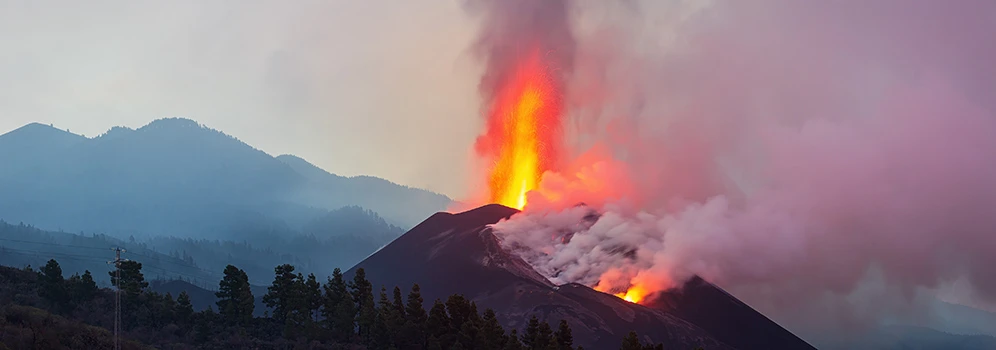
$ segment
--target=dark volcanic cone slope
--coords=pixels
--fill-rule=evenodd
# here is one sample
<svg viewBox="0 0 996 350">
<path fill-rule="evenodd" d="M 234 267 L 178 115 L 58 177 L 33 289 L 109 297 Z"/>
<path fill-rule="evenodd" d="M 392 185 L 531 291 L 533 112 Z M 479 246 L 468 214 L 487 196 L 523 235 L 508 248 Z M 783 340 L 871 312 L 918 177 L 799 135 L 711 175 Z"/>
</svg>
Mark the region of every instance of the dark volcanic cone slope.
<svg viewBox="0 0 996 350">
<path fill-rule="evenodd" d="M 683 349 L 732 349 L 730 343 L 755 344 L 751 341 L 743 341 L 734 334 L 722 342 L 705 327 L 685 320 L 663 308 L 651 308 L 626 302 L 616 297 L 576 284 L 555 286 L 518 257 L 503 250 L 488 226 L 516 214 L 517 210 L 497 205 L 489 205 L 459 214 L 437 213 L 347 272 L 345 277 L 352 278 L 357 268 L 363 268 L 375 288 L 399 286 L 406 289 L 415 283 L 419 283 L 427 307 L 436 299 L 445 300 L 449 295 L 460 294 L 477 303 L 480 309 L 493 308 L 505 327 L 522 330 L 531 314 L 553 324 L 562 319 L 567 320 L 574 331 L 575 343 L 589 349 L 614 349 L 619 347 L 624 336 L 631 331 L 636 331 L 645 342 L 663 342 L 666 348 Z M 730 308 L 729 312 L 751 314 L 730 317 L 768 322 L 789 336 L 794 336 L 749 308 Z M 725 306 L 740 302 L 724 293 L 725 299 L 719 300 L 710 296 L 709 302 L 718 302 L 718 310 L 702 310 L 717 313 L 716 317 L 722 318 Z M 758 335 L 744 334 L 743 337 L 770 336 L 777 337 L 785 335 L 763 333 Z M 704 323 L 722 331 L 727 324 Z M 769 347 L 767 349 L 788 349 L 793 347 Z M 812 347 L 806 346 L 793 348 L 808 349 Z"/>
<path fill-rule="evenodd" d="M 814 347 L 718 287 L 698 277 L 694 277 L 681 288 L 656 295 L 648 302 L 648 306 L 664 311 L 696 325 L 706 330 L 713 336 L 725 343 L 740 349 L 815 349 Z"/>
</svg>

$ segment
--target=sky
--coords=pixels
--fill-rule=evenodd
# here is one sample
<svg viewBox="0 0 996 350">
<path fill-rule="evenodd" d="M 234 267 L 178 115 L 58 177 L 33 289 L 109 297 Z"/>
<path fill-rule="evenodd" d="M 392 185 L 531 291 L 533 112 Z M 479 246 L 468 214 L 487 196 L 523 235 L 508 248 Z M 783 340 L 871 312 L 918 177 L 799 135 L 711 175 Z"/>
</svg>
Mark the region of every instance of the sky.
<svg viewBox="0 0 996 350">
<path fill-rule="evenodd" d="M 471 146 L 481 126 L 477 85 L 481 66 L 468 50 L 478 29 L 474 18 L 466 14 L 461 1 L 324 0 L 276 1 L 47 1 L 0 0 L 0 82 L 0 134 L 35 121 L 93 138 L 114 126 L 137 128 L 162 117 L 186 117 L 236 137 L 272 155 L 295 154 L 333 173 L 344 175 L 372 175 L 458 197 L 468 190 L 466 171 L 472 159 Z"/>
</svg>

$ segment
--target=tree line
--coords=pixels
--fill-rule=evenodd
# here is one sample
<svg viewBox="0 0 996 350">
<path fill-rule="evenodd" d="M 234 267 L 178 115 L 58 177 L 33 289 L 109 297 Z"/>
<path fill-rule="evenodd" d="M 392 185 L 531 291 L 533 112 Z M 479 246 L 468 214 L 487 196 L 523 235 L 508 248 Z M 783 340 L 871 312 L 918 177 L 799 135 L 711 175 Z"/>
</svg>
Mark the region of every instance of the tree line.
<svg viewBox="0 0 996 350">
<path fill-rule="evenodd" d="M 313 273 L 305 276 L 289 264 L 275 266 L 273 281 L 261 299 L 267 310 L 262 317 L 254 317 L 256 299 L 253 295 L 246 272 L 232 265 L 227 266 L 219 283 L 215 307 L 195 312 L 186 291 L 175 297 L 149 290 L 138 261 L 126 261 L 118 264 L 119 273 L 109 272 L 113 283 L 121 289 L 121 326 L 127 338 L 166 349 L 207 348 L 227 348 L 392 349 L 570 350 L 583 348 L 575 346 L 571 326 L 562 319 L 555 327 L 533 316 L 522 330 L 504 330 L 493 309 L 479 310 L 476 303 L 456 293 L 445 300 L 434 300 L 427 310 L 418 284 L 412 285 L 405 294 L 400 287 L 376 291 L 362 269 L 358 269 L 352 279 L 346 280 L 338 268 L 321 283 Z M 29 268 L 13 273 L 10 268 L 0 271 L 0 282 L 14 278 L 23 293 L 37 292 L 38 300 L 16 296 L 18 292 L 0 289 L 0 302 L 33 304 L 54 313 L 106 328 L 113 328 L 114 292 L 110 289 L 99 289 L 88 271 L 65 278 L 57 261 L 51 260 L 36 273 Z M 645 350 L 664 349 L 662 344 L 643 344 L 634 332 L 621 341 L 622 350 Z M 4 297 L 5 293 L 15 293 L 14 297 Z"/>
</svg>

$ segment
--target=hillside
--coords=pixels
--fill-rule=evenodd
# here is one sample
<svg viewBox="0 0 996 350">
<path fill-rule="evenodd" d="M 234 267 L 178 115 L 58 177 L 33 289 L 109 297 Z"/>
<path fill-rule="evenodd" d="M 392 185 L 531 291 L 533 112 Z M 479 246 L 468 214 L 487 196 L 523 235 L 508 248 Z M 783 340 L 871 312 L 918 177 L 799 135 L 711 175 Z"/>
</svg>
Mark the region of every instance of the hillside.
<svg viewBox="0 0 996 350">
<path fill-rule="evenodd" d="M 385 216 L 394 224 L 408 228 L 421 221 L 431 213 L 423 210 L 412 210 L 411 205 L 421 205 L 436 211 L 445 209 L 452 200 L 442 195 L 421 189 L 399 185 L 383 179 L 369 176 L 342 177 L 328 172 L 298 157 L 291 155 L 281 155 L 276 158 L 309 180 L 310 186 L 294 194 L 293 199 L 312 206 L 327 208 L 335 208 L 347 206 L 357 206 L 372 210 Z M 397 197 L 398 201 L 384 200 Z"/>
<path fill-rule="evenodd" d="M 44 229 L 108 233 L 117 237 L 158 235 L 220 239 L 238 237 L 241 229 L 267 227 L 297 229 L 332 210 L 353 205 L 373 210 L 395 226 L 408 227 L 431 213 L 445 208 L 450 200 L 443 196 L 369 177 L 344 178 L 327 173 L 300 159 L 287 156 L 278 159 L 221 132 L 204 127 L 191 120 L 174 118 L 158 120 L 136 130 L 117 127 L 98 137 L 90 139 L 40 124 L 32 124 L 0 136 L 0 199 L 0 218 L 12 222 L 29 222 Z"/>
<path fill-rule="evenodd" d="M 11 224 L 0 220 L 0 265 L 13 266 L 39 266 L 52 258 L 59 259 L 67 273 L 81 273 L 86 270 L 93 272 L 98 283 L 108 283 L 108 261 L 114 257 L 111 247 L 121 247 L 126 250 L 121 257 L 143 263 L 150 279 L 182 279 L 203 288 L 214 289 L 220 276 L 219 272 L 228 264 L 238 265 L 245 270 L 254 284 L 265 284 L 272 275 L 274 266 L 287 263 L 296 265 L 303 272 L 326 276 L 335 268 L 346 268 L 353 265 L 403 233 L 401 229 L 390 225 L 371 211 L 356 207 L 348 207 L 331 211 L 307 224 L 303 231 L 262 228 L 243 230 L 241 240 L 215 240 L 159 236 L 147 239 L 119 239 L 102 234 L 58 232 L 42 230 L 27 224 Z"/>
</svg>

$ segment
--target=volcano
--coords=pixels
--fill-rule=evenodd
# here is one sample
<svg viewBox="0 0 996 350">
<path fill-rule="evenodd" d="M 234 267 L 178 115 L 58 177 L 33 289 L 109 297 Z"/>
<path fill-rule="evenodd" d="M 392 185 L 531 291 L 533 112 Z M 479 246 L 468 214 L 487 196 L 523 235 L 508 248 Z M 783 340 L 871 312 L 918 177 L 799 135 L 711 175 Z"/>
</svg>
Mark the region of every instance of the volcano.
<svg viewBox="0 0 996 350">
<path fill-rule="evenodd" d="M 577 345 L 590 349 L 614 349 L 619 347 L 624 336 L 635 330 L 645 342 L 663 343 L 666 348 L 689 349 L 815 349 L 807 343 L 718 287 L 698 278 L 691 280 L 682 288 L 658 294 L 645 305 L 634 304 L 579 284 L 554 285 L 517 256 L 504 250 L 488 226 L 517 213 L 516 209 L 493 204 L 457 214 L 436 213 L 345 273 L 351 279 L 357 268 L 364 268 L 368 279 L 376 286 L 408 288 L 418 282 L 427 305 L 436 299 L 444 300 L 451 294 L 462 294 L 480 307 L 494 309 L 505 328 L 522 330 L 532 314 L 553 324 L 564 318 L 571 325 Z"/>
</svg>

